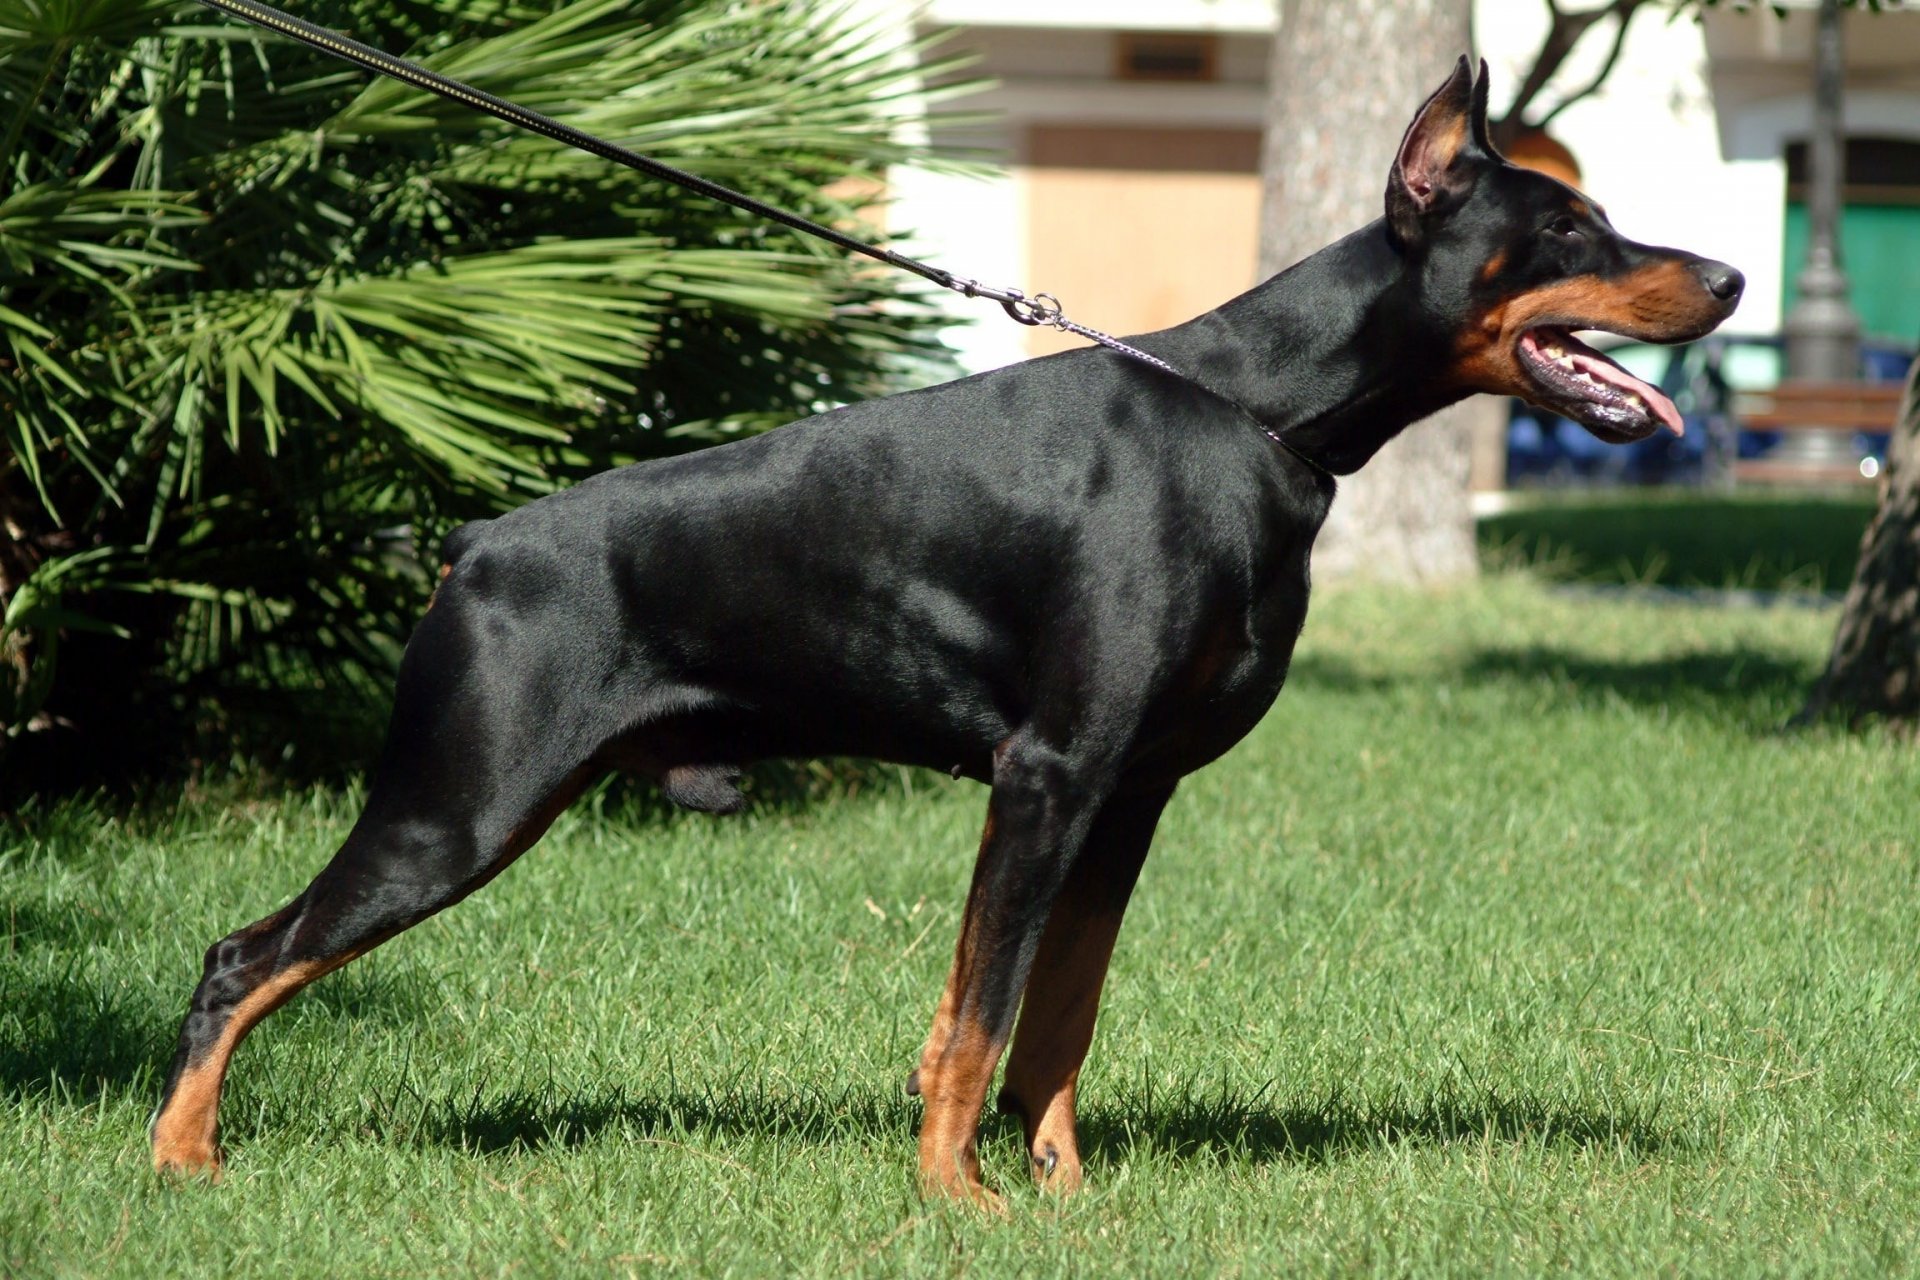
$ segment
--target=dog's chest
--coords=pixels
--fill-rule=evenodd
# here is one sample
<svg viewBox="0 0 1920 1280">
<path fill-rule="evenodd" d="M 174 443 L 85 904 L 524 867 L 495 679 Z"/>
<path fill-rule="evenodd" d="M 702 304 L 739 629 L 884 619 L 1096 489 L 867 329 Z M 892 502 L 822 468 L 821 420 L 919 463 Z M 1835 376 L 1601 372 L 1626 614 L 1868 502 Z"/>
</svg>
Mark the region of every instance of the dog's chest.
<svg viewBox="0 0 1920 1280">
<path fill-rule="evenodd" d="M 1306 610 L 1307 578 L 1303 567 L 1252 598 L 1242 598 L 1210 611 L 1193 631 L 1191 640 L 1148 718 L 1154 730 L 1145 737 L 1143 757 L 1150 757 L 1154 767 L 1183 775 L 1203 766 L 1227 751 L 1251 730 L 1272 705 L 1283 684 Z"/>
</svg>

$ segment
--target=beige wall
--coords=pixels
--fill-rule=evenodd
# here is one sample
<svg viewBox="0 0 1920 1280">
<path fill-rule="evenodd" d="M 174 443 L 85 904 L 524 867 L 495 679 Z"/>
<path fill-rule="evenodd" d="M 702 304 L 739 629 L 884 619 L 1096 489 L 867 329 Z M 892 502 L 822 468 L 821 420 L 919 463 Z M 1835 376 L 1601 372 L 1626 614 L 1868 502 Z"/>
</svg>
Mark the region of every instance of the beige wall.
<svg viewBox="0 0 1920 1280">
<path fill-rule="evenodd" d="M 1254 282 L 1260 189 L 1258 175 L 1259 133 L 1254 129 L 1036 125 L 1027 132 L 1023 169 L 1028 205 L 1028 246 L 1032 287 L 1058 296 L 1071 319 L 1121 335 L 1147 332 L 1187 320 L 1245 290 Z M 1028 335 L 1029 352 L 1037 355 L 1084 345 L 1081 339 L 1052 330 L 1034 329 Z"/>
</svg>

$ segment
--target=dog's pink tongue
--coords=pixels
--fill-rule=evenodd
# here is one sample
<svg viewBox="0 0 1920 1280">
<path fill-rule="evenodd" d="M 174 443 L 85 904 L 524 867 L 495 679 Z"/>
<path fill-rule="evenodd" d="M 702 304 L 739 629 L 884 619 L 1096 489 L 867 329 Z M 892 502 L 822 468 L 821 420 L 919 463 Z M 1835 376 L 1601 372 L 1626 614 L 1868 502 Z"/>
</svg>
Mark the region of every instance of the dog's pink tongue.
<svg viewBox="0 0 1920 1280">
<path fill-rule="evenodd" d="M 1634 393 L 1646 402 L 1656 417 L 1678 436 L 1684 435 L 1684 423 L 1673 402 L 1657 389 L 1635 378 L 1620 366 L 1594 353 L 1574 351 L 1572 355 L 1577 367 L 1596 379 Z"/>
</svg>

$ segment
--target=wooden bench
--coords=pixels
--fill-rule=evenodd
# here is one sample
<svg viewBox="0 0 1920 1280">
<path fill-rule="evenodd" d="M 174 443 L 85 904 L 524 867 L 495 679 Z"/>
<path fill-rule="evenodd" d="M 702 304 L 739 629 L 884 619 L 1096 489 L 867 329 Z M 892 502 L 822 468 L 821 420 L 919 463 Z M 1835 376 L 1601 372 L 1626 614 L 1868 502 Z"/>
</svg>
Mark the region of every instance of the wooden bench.
<svg viewBox="0 0 1920 1280">
<path fill-rule="evenodd" d="M 1899 407 L 1903 388 L 1897 383 L 1783 382 L 1771 393 L 1752 393 L 1738 397 L 1734 409 L 1739 430 L 1840 432 L 1849 437 L 1860 432 L 1891 432 Z M 1782 485 L 1827 485 L 1867 483 L 1873 479 L 1853 461 L 1825 463 L 1796 458 L 1737 459 L 1732 465 L 1735 482 Z"/>
</svg>

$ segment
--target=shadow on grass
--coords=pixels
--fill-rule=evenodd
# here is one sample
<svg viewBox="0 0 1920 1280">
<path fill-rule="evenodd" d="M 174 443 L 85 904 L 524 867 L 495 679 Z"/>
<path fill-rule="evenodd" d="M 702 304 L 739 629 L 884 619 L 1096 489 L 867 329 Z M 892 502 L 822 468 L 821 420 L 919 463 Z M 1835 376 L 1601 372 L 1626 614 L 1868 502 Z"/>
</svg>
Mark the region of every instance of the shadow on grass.
<svg viewBox="0 0 1920 1280">
<path fill-rule="evenodd" d="M 1468 680 L 1485 684 L 1520 682 L 1551 687 L 1567 702 L 1589 704 L 1619 700 L 1635 706 L 1671 708 L 1722 715 L 1731 714 L 1769 732 L 1778 728 L 1784 716 L 1801 702 L 1816 672 L 1810 664 L 1745 645 L 1641 661 L 1605 660 L 1556 648 L 1538 647 L 1482 650 L 1467 663 L 1462 673 Z"/>
<path fill-rule="evenodd" d="M 920 1106 L 902 1093 L 888 1097 L 864 1085 L 835 1093 L 787 1094 L 746 1086 L 708 1092 L 677 1091 L 661 1096 L 636 1096 L 615 1088 L 580 1094 L 513 1092 L 489 1098 L 443 1098 L 423 1112 L 410 1100 L 376 1101 L 370 1128 L 399 1142 L 448 1146 L 481 1153 L 586 1145 L 608 1132 L 650 1138 L 706 1133 L 768 1136 L 816 1144 L 848 1139 L 897 1138 L 911 1145 L 918 1121 Z"/>
<path fill-rule="evenodd" d="M 1861 537 L 1874 508 L 1871 493 L 1834 497 L 1801 494 L 1727 495 L 1690 491 L 1628 490 L 1539 503 L 1480 520 L 1477 533 L 1483 561 L 1493 566 L 1523 566 L 1555 581 L 1841 592 L 1851 578 Z"/>
<path fill-rule="evenodd" d="M 107 942 L 121 927 L 121 922 L 105 909 L 86 904 L 72 903 L 54 906 L 34 901 L 23 902 L 0 899 L 0 955 L 13 955 L 43 948 L 72 949 L 92 946 Z"/>
<path fill-rule="evenodd" d="M 1093 1107 L 1079 1125 L 1083 1157 L 1109 1163 L 1146 1151 L 1187 1159 L 1211 1156 L 1263 1164 L 1281 1161 L 1325 1163 L 1387 1147 L 1432 1146 L 1467 1140 L 1660 1151 L 1672 1140 L 1648 1118 L 1593 1114 L 1533 1099 L 1438 1093 L 1416 1103 L 1384 1105 L 1351 1100 L 1336 1092 L 1323 1103 L 1278 1110 L 1233 1096 L 1184 1099 L 1132 1110 L 1123 1104 Z M 377 1107 L 373 1128 L 394 1141 L 452 1147 L 483 1154 L 586 1145 L 608 1134 L 640 1140 L 683 1139 L 690 1135 L 756 1135 L 816 1144 L 877 1141 L 898 1146 L 902 1160 L 910 1159 L 922 1109 L 916 1101 L 864 1087 L 817 1095 L 774 1093 L 749 1087 L 702 1094 L 680 1092 L 661 1097 L 633 1097 L 617 1090 L 565 1097 L 514 1094 L 490 1099 L 445 1099 L 422 1114 L 416 1102 Z M 981 1143 L 995 1149 L 1022 1141 L 1020 1124 L 1012 1116 L 983 1116 Z"/>
<path fill-rule="evenodd" d="M 1504 1097 L 1495 1092 L 1436 1092 L 1423 1099 L 1385 1103 L 1353 1099 L 1336 1090 L 1323 1102 L 1277 1109 L 1228 1095 L 1217 1098 L 1192 1097 L 1132 1111 L 1123 1105 L 1095 1107 L 1083 1116 L 1078 1130 L 1085 1159 L 1115 1161 L 1145 1151 L 1180 1158 L 1244 1159 L 1260 1165 L 1281 1160 L 1319 1165 L 1386 1148 L 1435 1147 L 1468 1140 L 1567 1147 L 1624 1148 L 1646 1155 L 1672 1146 L 1672 1138 L 1653 1123 L 1653 1118 L 1590 1112 L 1527 1097 Z"/>
<path fill-rule="evenodd" d="M 1310 688 L 1344 694 L 1355 694 L 1381 692 L 1409 682 L 1416 677 L 1365 672 L 1351 660 L 1343 656 L 1330 653 L 1316 652 L 1296 655 L 1290 665 L 1286 686 L 1293 689 Z"/>
<path fill-rule="evenodd" d="M 199 973 L 197 967 L 180 972 L 176 1004 L 156 1004 L 149 989 L 131 991 L 114 976 L 82 972 L 77 964 L 53 971 L 18 965 L 0 967 L 0 1100 L 53 1094 L 63 1099 L 91 1101 L 111 1091 L 141 1084 L 157 1092 L 174 1050 L 175 1038 Z M 333 1021 L 411 1024 L 430 1016 L 438 1004 L 429 982 L 386 973 L 356 974 L 351 970 L 315 986 L 277 1017 L 283 1025 L 316 1017 Z"/>
<path fill-rule="evenodd" d="M 0 967 L 0 1005 L 16 1034 L 0 1034 L 0 1098 L 15 1099 L 51 1093 L 64 1100 L 89 1101 L 150 1078 L 155 1088 L 170 1049 L 176 1025 L 146 1001 L 131 996 L 110 980 L 71 973 L 31 973 Z"/>
<path fill-rule="evenodd" d="M 95 787 L 49 788 L 15 797 L 19 807 L 8 807 L 8 797 L 0 793 L 0 851 L 11 845 L 57 849 L 60 862 L 89 858 L 98 830 L 111 823 L 137 835 L 161 837 L 176 824 L 180 811 L 220 806 L 230 809 L 270 808 L 288 796 L 320 786 L 337 789 L 356 777 L 364 781 L 371 777 L 362 758 L 347 754 L 328 770 L 314 773 L 243 761 L 210 767 L 187 786 L 162 772 L 107 789 Z M 901 765 L 852 758 L 767 760 L 748 766 L 740 783 L 752 812 L 786 814 L 867 794 L 895 794 L 941 780 L 941 775 Z M 687 813 L 671 803 L 650 779 L 608 772 L 575 806 L 614 817 L 628 825 L 655 826 Z M 0 940 L 5 939 L 6 921 L 0 914 Z"/>
<path fill-rule="evenodd" d="M 445 1000 L 428 970 L 409 960 L 391 960 L 384 966 L 370 965 L 364 961 L 349 965 L 301 991 L 297 999 L 274 1016 L 283 1026 L 312 1015 L 333 1020 L 416 1027 L 444 1012 Z M 182 1016 L 195 974 L 183 974 L 179 993 Z"/>
<path fill-rule="evenodd" d="M 1439 676 L 1397 676 L 1366 672 L 1339 655 L 1307 655 L 1294 663 L 1290 685 L 1344 694 L 1380 693 L 1408 684 L 1455 680 L 1478 686 L 1530 686 L 1550 689 L 1557 701 L 1571 706 L 1600 705 L 1615 701 L 1741 720 L 1764 732 L 1772 732 L 1800 705 L 1818 672 L 1815 663 L 1784 659 L 1774 652 L 1738 645 L 1640 661 L 1599 659 L 1574 651 L 1553 647 L 1489 648 L 1472 655 L 1461 667 Z"/>
</svg>

